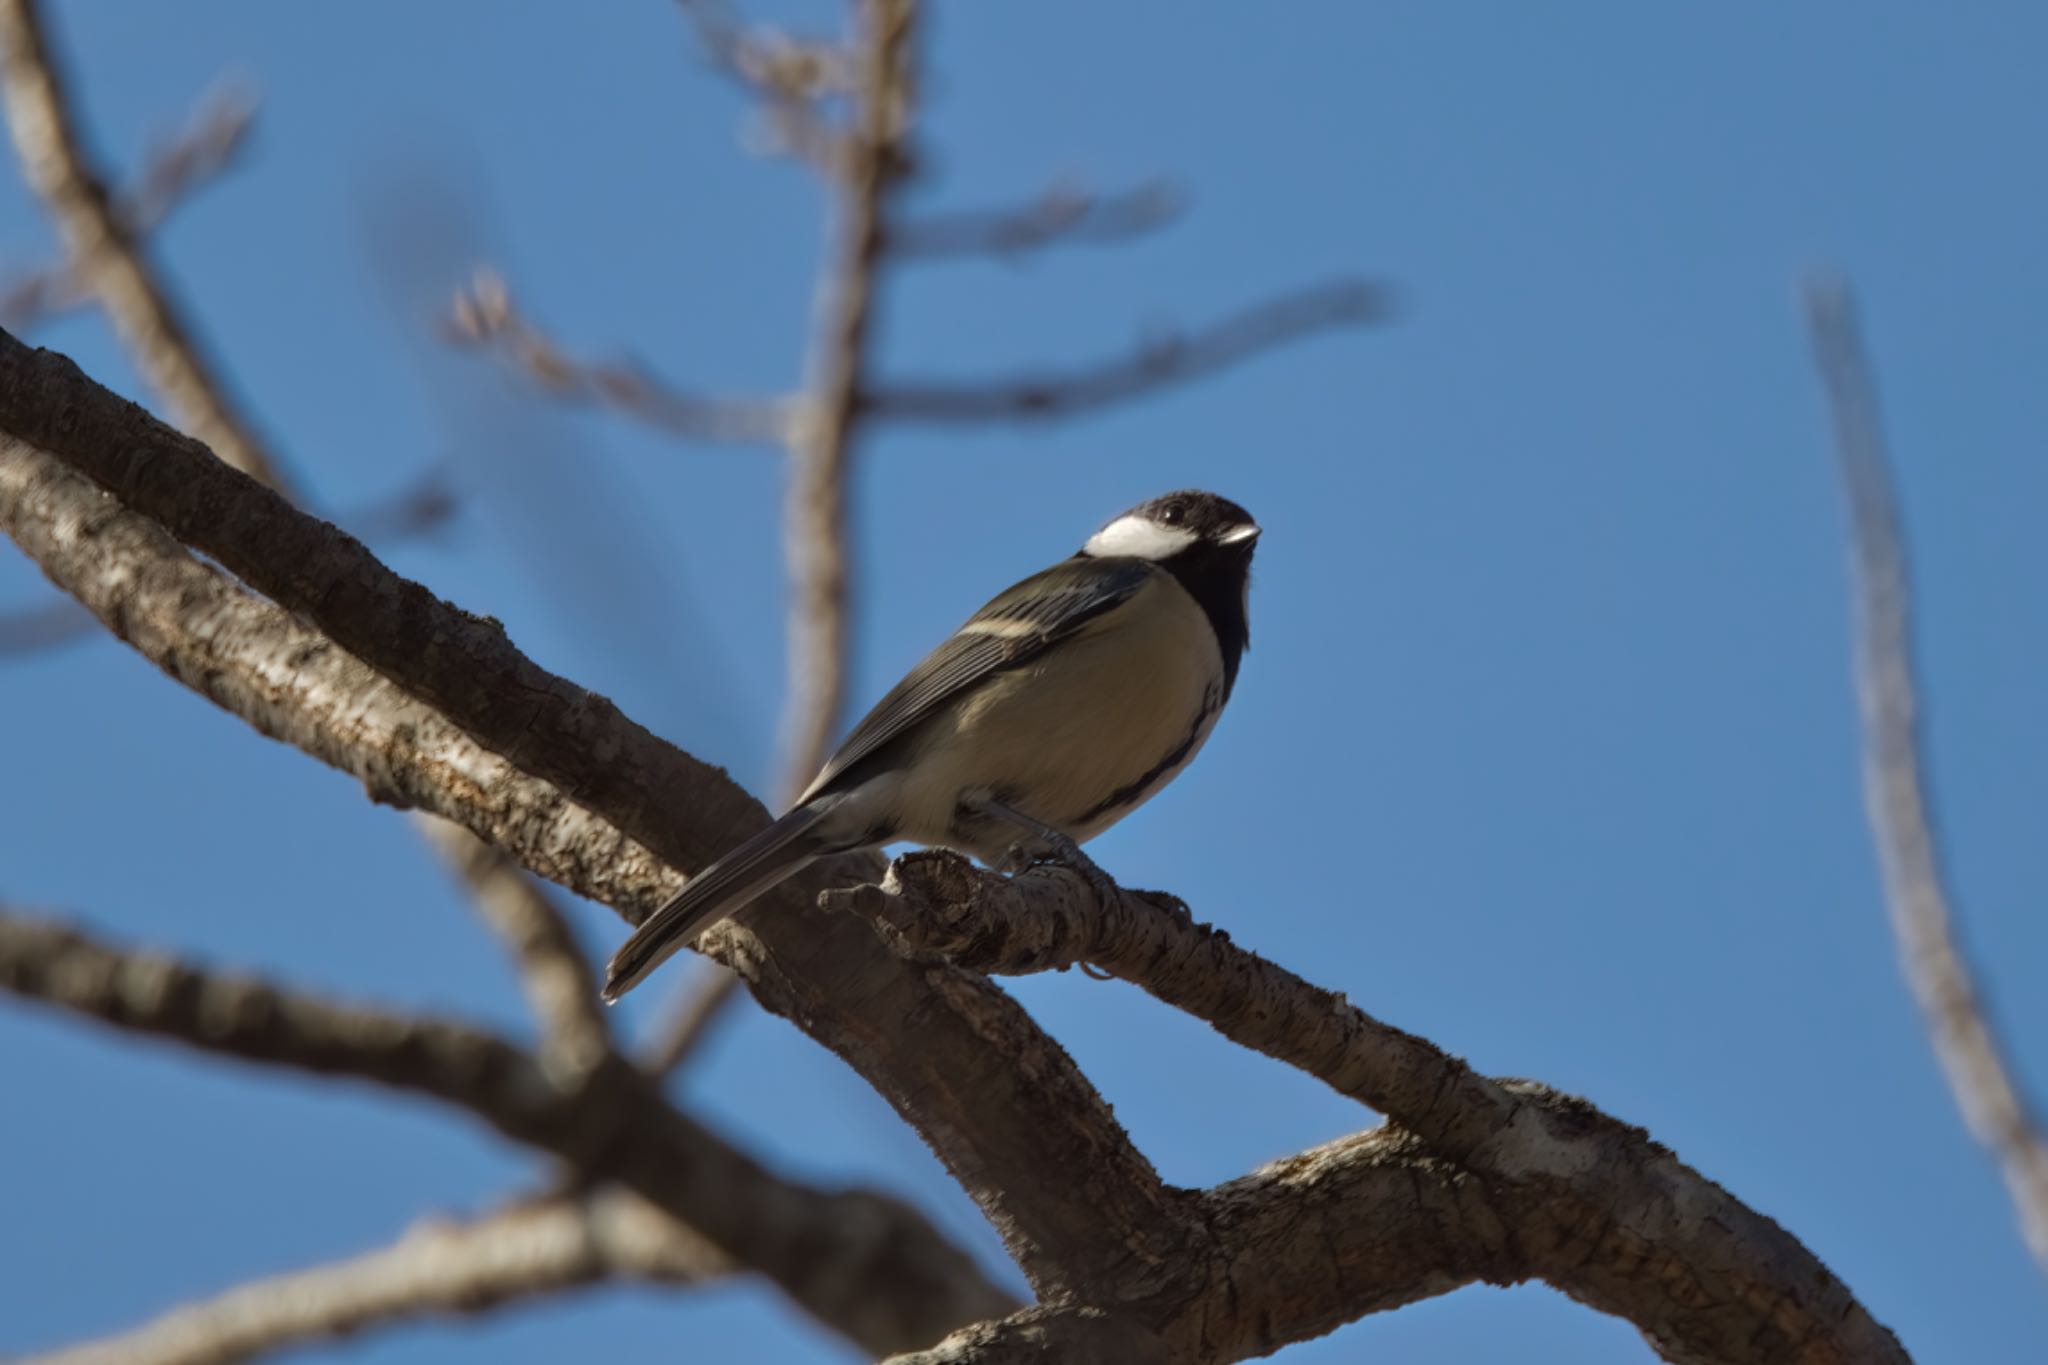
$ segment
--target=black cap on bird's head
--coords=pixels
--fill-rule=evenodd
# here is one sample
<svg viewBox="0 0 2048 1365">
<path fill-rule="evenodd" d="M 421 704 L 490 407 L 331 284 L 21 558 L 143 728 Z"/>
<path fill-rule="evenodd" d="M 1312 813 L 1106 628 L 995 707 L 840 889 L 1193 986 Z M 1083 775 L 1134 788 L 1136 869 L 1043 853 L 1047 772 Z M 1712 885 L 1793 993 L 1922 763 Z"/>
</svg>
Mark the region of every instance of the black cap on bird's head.
<svg viewBox="0 0 2048 1365">
<path fill-rule="evenodd" d="M 1244 508 L 1229 500 L 1201 490 L 1183 490 L 1156 497 L 1133 508 L 1112 520 L 1086 542 L 1080 553 L 1095 558 L 1139 558 L 1167 564 L 1186 555 L 1206 559 L 1221 557 L 1248 562 L 1261 528 Z"/>
</svg>

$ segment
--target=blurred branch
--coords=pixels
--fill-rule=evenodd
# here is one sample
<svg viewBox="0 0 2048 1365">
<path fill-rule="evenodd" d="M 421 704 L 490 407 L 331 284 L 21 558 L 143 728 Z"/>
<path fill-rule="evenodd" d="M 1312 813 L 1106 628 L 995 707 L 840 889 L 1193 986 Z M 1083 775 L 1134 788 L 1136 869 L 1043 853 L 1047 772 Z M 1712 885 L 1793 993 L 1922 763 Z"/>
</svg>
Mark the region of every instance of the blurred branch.
<svg viewBox="0 0 2048 1365">
<path fill-rule="evenodd" d="M 686 1224 L 733 1261 L 766 1275 L 812 1315 L 873 1353 L 909 1349 L 971 1319 L 1015 1306 L 912 1209 L 886 1196 L 858 1191 L 827 1193 L 783 1180 L 669 1105 L 637 1069 L 615 1060 L 564 1086 L 533 1058 L 502 1039 L 460 1023 L 333 1004 L 250 979 L 203 972 L 166 956 L 114 950 L 72 929 L 0 911 L 0 989 L 124 1028 L 267 1065 L 364 1080 L 460 1107 L 512 1140 L 555 1155 L 583 1178 L 615 1180 Z"/>
<path fill-rule="evenodd" d="M 707 958 L 678 992 L 671 1012 L 641 1056 L 640 1066 L 652 1076 L 665 1077 L 673 1074 L 695 1055 L 739 993 L 740 979 L 732 971 Z"/>
<path fill-rule="evenodd" d="M 138 239 L 157 229 L 188 198 L 226 172 L 245 150 L 257 110 L 256 101 L 244 91 L 216 91 L 204 98 L 184 129 L 150 154 L 138 182 L 112 204 L 113 215 Z M 0 287 L 0 325 L 20 332 L 57 314 L 90 304 L 94 292 L 68 263 L 25 271 Z"/>
<path fill-rule="evenodd" d="M 1266 350 L 1313 333 L 1383 320 L 1389 311 L 1385 290 L 1374 284 L 1348 281 L 1321 285 L 1262 303 L 1203 330 L 1147 339 L 1130 355 L 1063 372 L 1051 371 L 988 380 L 879 382 L 862 396 L 865 410 L 870 417 L 909 422 L 964 422 L 1027 421 L 1071 417 L 1218 372 Z"/>
<path fill-rule="evenodd" d="M 781 445 L 790 437 L 791 417 L 786 399 L 708 398 L 676 390 L 631 363 L 593 364 L 570 356 L 517 310 L 504 279 L 491 270 L 478 270 L 468 290 L 457 294 L 452 307 L 448 332 L 454 340 L 490 348 L 555 397 L 612 407 L 671 435 L 704 442 L 743 445 Z"/>
<path fill-rule="evenodd" d="M 388 1246 L 322 1266 L 251 1281 L 203 1301 L 183 1305 L 126 1332 L 24 1360 L 23 1365 L 220 1365 L 438 1315 L 471 1316 L 586 1287 L 631 1280 L 682 1286 L 731 1273 L 733 1263 L 685 1226 L 634 1194 L 604 1189 L 587 1195 L 521 1203 L 478 1218 L 423 1220 Z"/>
<path fill-rule="evenodd" d="M 141 247 L 132 228 L 110 205 L 103 181 L 89 164 L 34 0 L 0 0 L 0 93 L 25 174 L 44 202 L 70 247 L 71 267 L 105 307 L 142 373 L 193 435 L 219 458 L 291 498 L 298 498 L 284 467 L 236 404 Z M 488 923 L 512 939 L 516 957 L 526 972 L 542 974 L 528 985 L 531 999 L 550 1002 L 542 1023 L 569 1030 L 557 1038 L 563 1049 L 549 1056 L 574 1068 L 609 1050 L 601 1022 L 575 1021 L 559 1008 L 562 982 L 587 969 L 556 909 L 518 875 L 495 875 L 484 858 L 460 856 L 442 842 L 464 875 L 471 875 Z M 412 525 L 430 524 L 447 502 L 444 492 L 405 510 Z"/>
<path fill-rule="evenodd" d="M 791 583 L 787 691 L 782 730 L 785 755 L 784 799 L 794 799 L 823 765 L 841 722 L 849 646 L 848 476 L 871 359 L 869 338 L 884 242 L 883 223 L 892 191 L 904 172 L 913 100 L 915 0 L 856 0 L 853 104 L 817 297 L 816 320 L 800 415 L 791 444 L 794 464 L 785 500 L 784 543 Z"/>
<path fill-rule="evenodd" d="M 480 915 L 513 952 L 530 1008 L 541 1025 L 543 1063 L 557 1081 L 565 1081 L 598 1067 L 612 1051 L 610 1031 L 597 994 L 596 983 L 563 910 L 509 855 L 459 826 L 431 815 L 415 815 L 416 826 L 465 884 Z"/>
<path fill-rule="evenodd" d="M 1849 510 L 1858 627 L 1856 675 L 1863 719 L 1865 794 L 1901 963 L 1953 1095 L 1973 1133 L 1998 1161 L 2028 1245 L 2043 1270 L 2048 1272 L 2048 1140 L 2007 1061 L 1957 937 L 1953 903 L 1927 781 L 1913 641 L 1910 564 L 1873 380 L 1848 286 L 1836 278 L 1818 278 L 1807 284 L 1805 303 L 1812 344 L 1835 427 L 1837 467 Z"/>
<path fill-rule="evenodd" d="M 68 254 L 67 270 L 100 300 L 142 373 L 192 435 L 232 466 L 275 484 L 280 474 L 253 429 L 230 402 L 222 379 L 179 314 L 168 289 L 149 266 L 138 234 L 115 208 L 105 180 L 87 154 L 34 0 L 0 0 L 0 96 L 25 178 L 48 210 Z"/>
<path fill-rule="evenodd" d="M 762 101 L 767 118 L 766 136 L 755 140 L 760 151 L 795 155 L 827 175 L 838 174 L 845 152 L 844 141 L 821 114 L 820 105 L 826 100 L 851 93 L 855 87 L 850 53 L 831 43 L 805 39 L 765 25 L 747 25 L 724 0 L 679 0 L 679 6 L 694 28 L 699 44 L 716 69 Z"/>
<path fill-rule="evenodd" d="M 541 669 L 509 643 L 500 624 L 464 613 L 393 573 L 357 544 L 86 379 L 65 359 L 0 337 L 0 526 L 61 586 L 165 672 L 255 727 L 358 779 L 374 801 L 434 812 L 505 848 L 532 870 L 637 920 L 676 889 L 675 869 L 698 869 L 768 824 L 767 811 L 721 771 L 657 739 L 605 699 Z M 1070 1057 L 1005 994 L 970 974 L 905 968 L 857 920 L 818 913 L 811 902 L 821 885 L 876 875 L 878 859 L 854 855 L 821 863 L 713 933 L 707 950 L 741 974 L 758 1000 L 846 1060 L 898 1109 L 976 1198 L 1036 1285 L 1056 1293 L 1172 1256 L 1191 1234 L 1183 1198 L 1165 1186 Z M 261 601 L 178 548 L 165 527 L 272 601 Z"/>
<path fill-rule="evenodd" d="M 938 258 L 969 255 L 1012 256 L 1055 245 L 1123 242 L 1158 230 L 1176 219 L 1186 207 L 1183 196 L 1171 183 L 1155 180 L 1121 193 L 1100 195 L 1057 184 L 1023 206 L 980 211 L 930 215 L 891 222 L 886 231 L 888 251 L 896 258 Z"/>
</svg>

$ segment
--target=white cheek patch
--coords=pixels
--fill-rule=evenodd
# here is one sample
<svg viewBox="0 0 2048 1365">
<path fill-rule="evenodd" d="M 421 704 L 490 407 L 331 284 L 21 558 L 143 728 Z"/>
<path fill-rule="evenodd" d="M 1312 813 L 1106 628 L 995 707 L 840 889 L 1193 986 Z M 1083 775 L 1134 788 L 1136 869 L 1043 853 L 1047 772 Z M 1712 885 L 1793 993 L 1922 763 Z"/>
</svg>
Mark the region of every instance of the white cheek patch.
<svg viewBox="0 0 2048 1365">
<path fill-rule="evenodd" d="M 1167 559 L 1193 545 L 1198 537 L 1184 528 L 1169 527 L 1147 518 L 1127 515 L 1110 523 L 1086 542 L 1084 552 L 1095 557 L 1132 557 L 1154 561 Z"/>
</svg>

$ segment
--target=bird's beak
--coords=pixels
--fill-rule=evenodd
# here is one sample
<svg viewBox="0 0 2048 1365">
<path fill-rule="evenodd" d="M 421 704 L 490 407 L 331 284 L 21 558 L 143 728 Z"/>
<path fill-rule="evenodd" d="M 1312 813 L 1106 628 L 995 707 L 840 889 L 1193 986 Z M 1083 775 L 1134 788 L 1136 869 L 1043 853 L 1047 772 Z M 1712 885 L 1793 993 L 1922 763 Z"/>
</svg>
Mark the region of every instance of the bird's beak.
<svg viewBox="0 0 2048 1365">
<path fill-rule="evenodd" d="M 1228 546 L 1242 543 L 1256 539 L 1261 533 L 1262 528 L 1255 524 L 1234 529 L 1221 536 L 1218 543 Z"/>
</svg>

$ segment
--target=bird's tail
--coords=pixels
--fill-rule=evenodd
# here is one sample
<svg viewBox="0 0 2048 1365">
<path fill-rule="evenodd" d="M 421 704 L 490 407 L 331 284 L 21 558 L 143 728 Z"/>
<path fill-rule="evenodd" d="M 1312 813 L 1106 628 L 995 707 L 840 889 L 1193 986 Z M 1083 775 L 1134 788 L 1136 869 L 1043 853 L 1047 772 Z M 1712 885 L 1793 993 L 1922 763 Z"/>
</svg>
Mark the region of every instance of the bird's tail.
<svg viewBox="0 0 2048 1365">
<path fill-rule="evenodd" d="M 611 959 L 602 996 L 613 1003 L 689 941 L 701 928 L 741 908 L 749 901 L 794 874 L 828 850 L 816 836 L 814 827 L 825 812 L 812 804 L 795 809 L 692 878 L 678 894 L 642 922 Z"/>
</svg>

